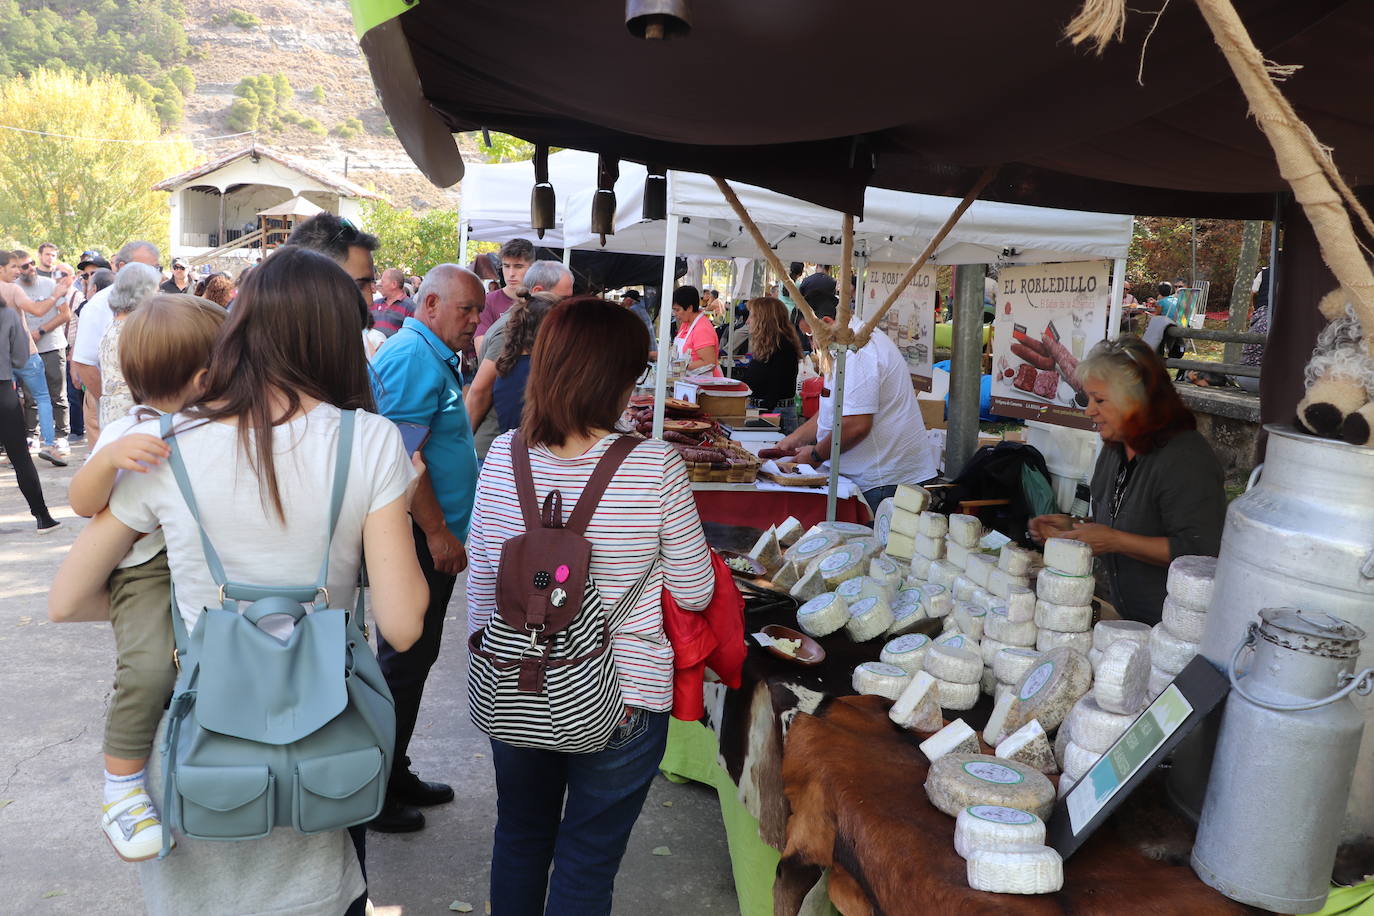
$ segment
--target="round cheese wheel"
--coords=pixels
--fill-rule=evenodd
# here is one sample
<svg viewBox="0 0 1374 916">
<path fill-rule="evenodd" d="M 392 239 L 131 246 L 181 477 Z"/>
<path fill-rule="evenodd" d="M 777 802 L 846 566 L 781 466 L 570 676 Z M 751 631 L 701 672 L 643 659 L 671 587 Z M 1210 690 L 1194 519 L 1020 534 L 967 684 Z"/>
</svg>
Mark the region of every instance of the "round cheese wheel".
<svg viewBox="0 0 1374 916">
<path fill-rule="evenodd" d="M 1200 643 L 1204 634 L 1206 621 L 1206 612 L 1175 601 L 1172 597 L 1165 597 L 1162 610 L 1162 622 L 1165 628 L 1175 636 L 1187 642 Z"/>
<path fill-rule="evenodd" d="M 1028 576 L 1036 558 L 1035 552 L 1018 546 L 1009 542 L 1001 548 L 998 557 L 998 567 L 1013 576 Z"/>
<path fill-rule="evenodd" d="M 843 541 L 843 537 L 837 533 L 825 531 L 817 531 L 813 529 L 804 535 L 784 553 L 784 560 L 794 560 L 803 565 L 828 550 L 840 545 Z"/>
<path fill-rule="evenodd" d="M 1149 677 L 1147 694 L 1150 702 L 1157 698 L 1172 682 L 1174 675 L 1151 665 Z"/>
<path fill-rule="evenodd" d="M 931 644 L 931 640 L 925 635 L 912 633 L 896 637 L 885 644 L 880 654 L 880 661 L 889 664 L 894 665 L 913 675 L 923 669 L 924 657 Z"/>
<path fill-rule="evenodd" d="M 971 636 L 975 639 L 981 639 L 983 632 L 983 622 L 987 612 L 983 609 L 971 603 L 956 603 L 951 615 L 957 628 L 962 632 Z"/>
<path fill-rule="evenodd" d="M 973 805 L 959 812 L 956 819 L 955 838 L 955 850 L 962 857 L 966 858 L 975 851 L 1010 849 L 1043 844 L 1045 837 L 1045 823 L 1033 814 L 1019 809 L 993 805 Z"/>
<path fill-rule="evenodd" d="M 834 589 L 844 582 L 863 574 L 868 560 L 864 545 L 851 541 L 834 548 L 811 562 L 828 587 Z"/>
<path fill-rule="evenodd" d="M 990 637 L 1011 646 L 1031 646 L 1035 644 L 1037 636 L 1037 627 L 1034 621 L 1017 622 L 1011 621 L 1007 613 L 996 613 L 997 609 L 989 613 L 985 621 L 985 630 Z"/>
<path fill-rule="evenodd" d="M 1200 644 L 1179 638 L 1170 632 L 1161 622 L 1152 628 L 1150 643 L 1150 657 L 1153 666 L 1172 675 L 1178 674 L 1198 652 Z"/>
<path fill-rule="evenodd" d="M 1104 650 L 1117 640 L 1128 639 L 1148 646 L 1150 634 L 1150 626 L 1144 623 L 1128 620 L 1101 620 L 1093 627 L 1093 649 Z"/>
<path fill-rule="evenodd" d="M 1100 660 L 1094 666 L 1094 682 L 1092 696 L 1100 707 L 1110 713 L 1134 715 L 1147 703 L 1150 664 L 1148 648 L 1132 640 L 1118 640 L 1104 651 Z"/>
<path fill-rule="evenodd" d="M 858 523 L 838 521 L 822 521 L 813 526 L 811 531 L 827 531 L 836 533 L 845 539 L 869 537 L 873 535 L 873 529 L 866 525 Z"/>
<path fill-rule="evenodd" d="M 990 608 L 1004 603 L 1003 601 L 992 594 L 984 588 L 975 588 L 968 599 L 968 603 L 979 607 L 986 611 Z"/>
<path fill-rule="evenodd" d="M 986 588 L 991 594 L 1004 599 L 1009 596 L 1013 587 L 1027 587 L 1029 583 L 1029 577 L 1022 575 L 1014 575 L 998 567 L 990 571 Z"/>
<path fill-rule="evenodd" d="M 1101 757 L 1101 753 L 1088 750 L 1077 743 L 1075 739 L 1071 738 L 1065 748 L 1063 770 L 1064 774 L 1075 781 L 1081 780 L 1088 771 Z"/>
<path fill-rule="evenodd" d="M 975 548 L 983 534 L 982 524 L 976 516 L 963 514 L 951 514 L 948 521 L 949 527 L 948 536 L 951 541 L 966 548 Z"/>
<path fill-rule="evenodd" d="M 1065 632 L 1041 628 L 1037 634 L 1035 646 L 1038 650 L 1045 652 L 1060 647 L 1066 647 L 1080 653 L 1086 662 L 1088 653 L 1091 649 L 1092 638 L 1090 632 Z"/>
<path fill-rule="evenodd" d="M 1044 562 L 1046 567 L 1054 569 L 1065 575 L 1072 576 L 1089 576 L 1092 571 L 1092 548 L 1085 542 L 1072 539 L 1052 537 L 1047 539 L 1044 546 Z"/>
<path fill-rule="evenodd" d="M 980 695 L 980 686 L 977 680 L 973 683 L 965 684 L 942 680 L 937 678 L 935 682 L 937 687 L 940 706 L 944 709 L 960 711 L 971 709 L 975 706 Z"/>
<path fill-rule="evenodd" d="M 869 560 L 868 576 L 887 585 L 891 591 L 895 592 L 900 585 L 905 575 L 905 566 L 882 554 Z"/>
<path fill-rule="evenodd" d="M 891 602 L 893 621 L 887 632 L 887 636 L 897 636 L 912 632 L 924 621 L 928 619 L 921 603 L 921 594 L 918 588 L 902 588 Z"/>
<path fill-rule="evenodd" d="M 970 553 L 965 565 L 964 575 L 979 588 L 986 588 L 989 582 L 989 577 L 996 566 L 995 560 L 992 556 L 982 553 Z"/>
<path fill-rule="evenodd" d="M 1007 615 L 1009 619 L 1015 622 L 1033 621 L 1036 598 L 1034 591 L 1030 587 L 1013 585 L 1009 587 L 1004 603 L 1007 608 Z"/>
<path fill-rule="evenodd" d="M 922 587 L 922 603 L 927 616 L 931 618 L 938 618 L 947 616 L 953 610 L 953 597 L 946 588 L 933 582 Z"/>
<path fill-rule="evenodd" d="M 1097 755 L 1105 753 L 1125 732 L 1136 719 L 1136 714 L 1117 714 L 1104 709 L 1098 704 L 1092 695 L 1086 695 L 1078 701 L 1068 715 L 1067 719 L 1071 740 L 1080 747 Z M 1065 771 L 1071 771 L 1066 762 Z"/>
<path fill-rule="evenodd" d="M 930 558 L 923 557 L 918 554 L 912 557 L 910 563 L 910 571 L 911 577 L 924 582 L 928 580 L 933 562 Z"/>
<path fill-rule="evenodd" d="M 983 666 L 981 656 L 975 651 L 968 648 L 946 644 L 941 645 L 937 642 L 928 648 L 923 665 L 925 670 L 938 679 L 961 684 L 977 684 L 981 677 Z"/>
<path fill-rule="evenodd" d="M 1034 665 L 1043 653 L 1031 648 L 1007 647 L 996 653 L 992 662 L 996 679 L 1003 684 L 1015 685 L 1028 669 Z"/>
<path fill-rule="evenodd" d="M 850 605 L 862 598 L 875 596 L 888 599 L 890 595 L 889 590 L 885 584 L 868 576 L 857 576 L 843 582 L 835 589 L 835 593 Z"/>
<path fill-rule="evenodd" d="M 953 597 L 956 602 L 967 602 L 971 596 L 973 591 L 977 586 L 969 579 L 964 575 L 958 575 L 953 581 L 950 587 Z"/>
<path fill-rule="evenodd" d="M 1047 894 L 1059 891 L 1063 885 L 1063 863 L 1059 852 L 1047 846 L 1040 845 L 1015 849 L 977 850 L 968 857 L 966 873 L 969 887 L 979 891 L 1013 894 Z"/>
<path fill-rule="evenodd" d="M 1037 626 L 1062 632 L 1085 632 L 1091 629 L 1093 612 L 1091 605 L 1060 605 L 1039 598 L 1036 604 L 1034 621 Z"/>
<path fill-rule="evenodd" d="M 1217 558 L 1202 556 L 1183 556 L 1175 559 L 1170 565 L 1167 580 L 1167 589 L 1169 596 L 1179 603 L 1201 611 L 1206 611 L 1210 606 L 1217 563 Z"/>
<path fill-rule="evenodd" d="M 891 527 L 892 517 L 895 506 L 895 502 L 891 496 L 882 500 L 874 514 L 873 535 L 881 546 L 886 546 Z"/>
<path fill-rule="evenodd" d="M 960 575 L 961 569 L 953 565 L 948 559 L 932 561 L 929 568 L 928 580 L 931 584 L 948 588 L 953 584 L 954 579 Z"/>
<path fill-rule="evenodd" d="M 1043 774 L 1023 764 L 982 754 L 950 754 L 931 764 L 925 784 L 927 795 L 936 808 L 953 817 L 965 808 L 975 805 L 998 805 L 1028 811 L 1043 820 L 1053 807 L 1055 795 L 1053 786 Z"/>
<path fill-rule="evenodd" d="M 981 693 L 988 696 L 992 696 L 994 692 L 997 682 L 991 668 L 985 664 L 982 673 L 979 684 Z"/>
<path fill-rule="evenodd" d="M 1038 598 L 1052 603 L 1066 605 L 1086 605 L 1090 603 L 1095 587 L 1095 580 L 1091 575 L 1079 576 L 1072 576 L 1061 573 L 1046 566 L 1037 576 L 1036 593 Z"/>
<path fill-rule="evenodd" d="M 903 669 L 895 665 L 879 662 L 864 662 L 857 666 L 853 671 L 852 685 L 856 692 L 866 695 L 876 695 L 896 700 L 912 676 Z"/>
<path fill-rule="evenodd" d="M 918 533 L 933 538 L 944 538 L 948 532 L 948 517 L 940 513 L 931 511 L 924 511 L 919 515 Z"/>
<path fill-rule="evenodd" d="M 833 593 L 826 593 L 808 601 L 798 609 L 798 627 L 804 632 L 814 637 L 826 636 L 844 627 L 849 621 L 850 615 L 848 607 L 844 601 Z"/>
<path fill-rule="evenodd" d="M 1017 699 L 1003 727 L 1008 734 L 1032 719 L 1037 719 L 1047 732 L 1057 728 L 1074 704 L 1089 691 L 1092 681 L 1091 667 L 1086 656 L 1071 649 L 1061 647 L 1044 652 L 1043 656 L 1021 676 L 1015 687 Z"/>
<path fill-rule="evenodd" d="M 846 625 L 847 632 L 854 641 L 863 642 L 884 635 L 894 621 L 893 614 L 889 603 L 885 598 L 878 596 L 869 596 L 858 600 L 849 606 L 849 619 Z"/>
<path fill-rule="evenodd" d="M 985 668 L 990 667 L 998 652 L 1005 648 L 1009 648 L 1007 644 L 996 639 L 989 637 L 985 634 L 984 638 L 980 641 L 980 653 L 983 659 Z"/>
</svg>

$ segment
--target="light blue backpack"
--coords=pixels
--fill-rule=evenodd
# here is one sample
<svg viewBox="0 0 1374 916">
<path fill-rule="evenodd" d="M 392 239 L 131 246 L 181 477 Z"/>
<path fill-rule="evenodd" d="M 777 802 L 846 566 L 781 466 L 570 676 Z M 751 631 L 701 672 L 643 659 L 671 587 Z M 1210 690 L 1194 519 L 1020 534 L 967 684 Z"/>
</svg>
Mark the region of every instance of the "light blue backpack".
<svg viewBox="0 0 1374 916">
<path fill-rule="evenodd" d="M 170 436 L 171 415 L 162 417 L 162 434 L 171 447 L 170 466 L 199 530 L 207 564 L 219 591 L 221 607 L 205 607 L 189 637 L 173 597 L 171 609 L 179 670 L 161 751 L 165 784 L 163 820 L 188 837 L 211 840 L 246 840 L 264 837 L 276 827 L 289 825 L 307 835 L 369 822 L 382 809 L 395 741 L 395 706 L 376 658 L 366 640 L 361 588 L 354 611 L 330 606 L 326 584 L 330 550 L 348 476 L 356 413 L 343 411 L 334 473 L 328 530 L 316 583 L 308 586 L 263 586 L 227 582 L 223 566 L 205 531 L 175 436 Z M 280 639 L 258 626 L 266 619 L 295 621 L 288 635 Z M 168 850 L 172 833 L 164 831 L 163 856 Z"/>
</svg>

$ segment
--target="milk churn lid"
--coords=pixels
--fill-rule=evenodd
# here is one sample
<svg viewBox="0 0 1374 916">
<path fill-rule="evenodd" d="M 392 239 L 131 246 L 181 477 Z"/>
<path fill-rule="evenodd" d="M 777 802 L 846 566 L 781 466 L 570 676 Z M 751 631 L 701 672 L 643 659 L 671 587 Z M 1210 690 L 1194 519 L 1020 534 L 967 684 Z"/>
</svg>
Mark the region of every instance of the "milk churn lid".
<svg viewBox="0 0 1374 916">
<path fill-rule="evenodd" d="M 1268 608 L 1259 612 L 1263 623 L 1260 629 L 1260 637 L 1280 646 L 1302 652 L 1334 658 L 1353 658 L 1359 655 L 1360 641 L 1367 635 L 1363 629 L 1335 616 L 1322 612 L 1311 612 L 1293 608 Z"/>
</svg>

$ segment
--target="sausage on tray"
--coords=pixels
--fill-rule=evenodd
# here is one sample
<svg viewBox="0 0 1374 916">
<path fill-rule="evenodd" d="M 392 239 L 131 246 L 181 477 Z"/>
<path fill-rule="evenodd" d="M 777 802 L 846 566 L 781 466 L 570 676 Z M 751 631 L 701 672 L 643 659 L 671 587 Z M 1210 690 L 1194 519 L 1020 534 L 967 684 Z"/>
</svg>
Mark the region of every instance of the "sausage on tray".
<svg viewBox="0 0 1374 916">
<path fill-rule="evenodd" d="M 1025 344 L 1017 342 L 1011 344 L 1010 351 L 1013 355 L 1025 361 L 1038 369 L 1047 370 L 1055 368 L 1055 359 L 1049 354 Z"/>
<path fill-rule="evenodd" d="M 1076 400 L 1081 404 L 1086 404 L 1085 393 L 1076 376 L 1078 361 L 1069 350 L 1060 342 L 1046 334 L 1043 343 L 1053 357 L 1061 376 L 1073 389 L 1077 396 Z"/>
</svg>

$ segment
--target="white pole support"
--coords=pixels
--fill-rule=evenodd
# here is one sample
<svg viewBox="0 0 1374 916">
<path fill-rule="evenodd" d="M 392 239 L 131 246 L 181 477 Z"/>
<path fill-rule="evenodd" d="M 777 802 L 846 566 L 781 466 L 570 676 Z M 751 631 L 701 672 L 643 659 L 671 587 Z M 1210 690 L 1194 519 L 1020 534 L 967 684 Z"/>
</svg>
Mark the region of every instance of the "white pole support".
<svg viewBox="0 0 1374 916">
<path fill-rule="evenodd" d="M 664 262 L 659 302 L 657 359 L 655 375 L 655 394 L 653 418 L 653 437 L 662 439 L 667 392 L 666 388 L 671 360 L 673 342 L 670 332 L 671 303 L 674 286 L 679 223 L 679 218 L 670 212 L 667 216 L 666 234 L 663 254 Z"/>
<path fill-rule="evenodd" d="M 837 499 L 843 419 L 843 403 L 847 349 L 844 345 L 835 344 L 835 370 L 831 381 L 833 409 L 832 418 L 829 479 L 827 491 L 826 510 L 826 520 L 832 522 L 836 520 Z"/>
<path fill-rule="evenodd" d="M 457 254 L 457 259 L 459 266 L 467 267 L 466 254 L 469 227 L 467 221 L 463 216 L 460 209 L 459 218 L 459 230 Z"/>
<path fill-rule="evenodd" d="M 1111 297 L 1109 305 L 1108 322 L 1105 339 L 1112 340 L 1119 336 L 1123 311 L 1124 283 L 1126 264 L 1126 259 L 1118 258 L 1113 261 L 1113 275 L 1111 283 Z"/>
</svg>

